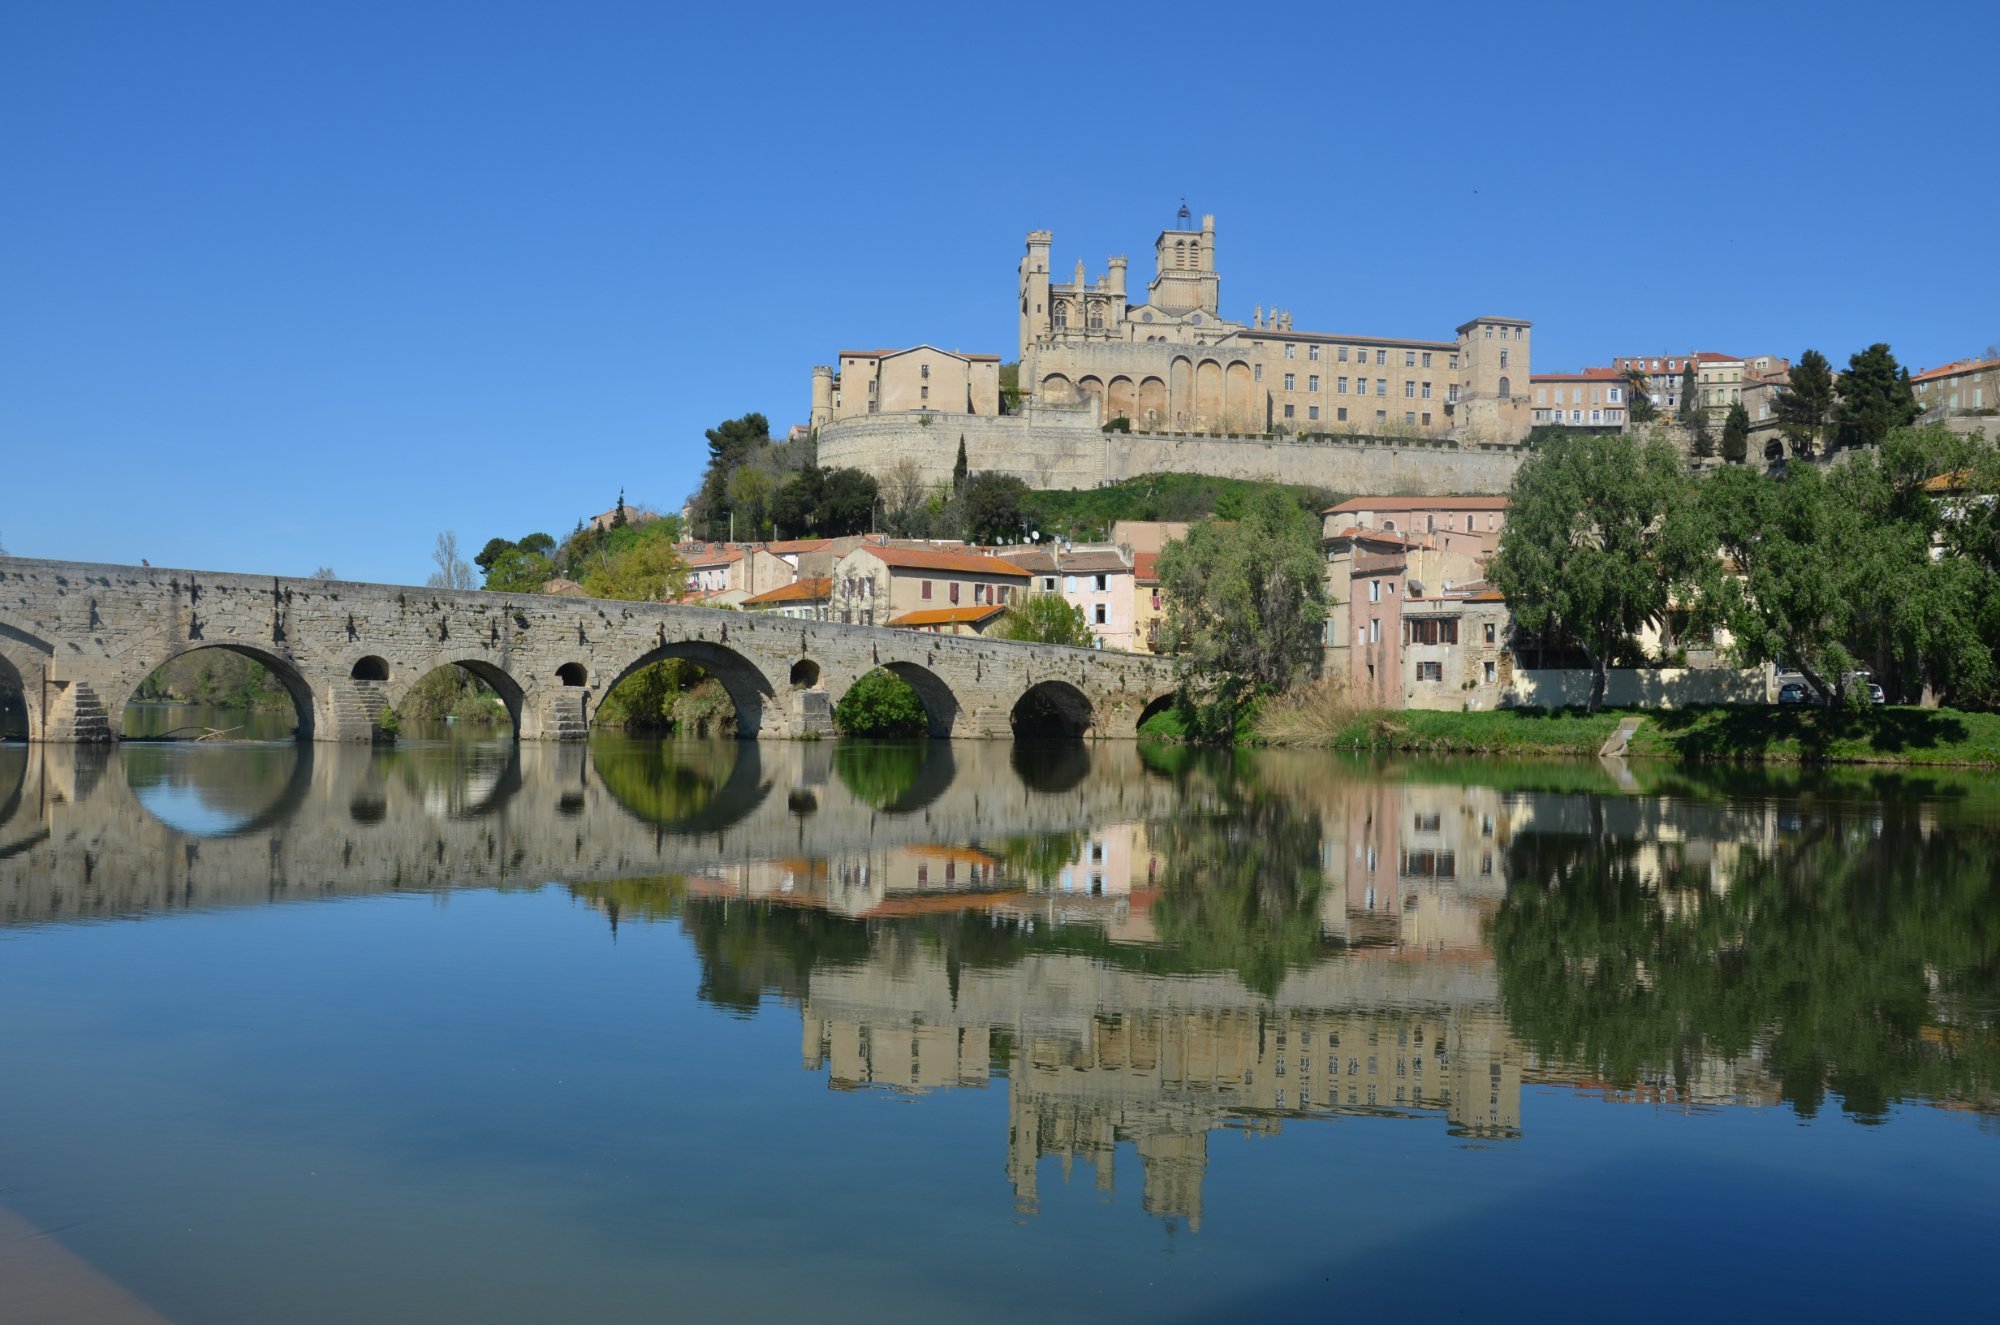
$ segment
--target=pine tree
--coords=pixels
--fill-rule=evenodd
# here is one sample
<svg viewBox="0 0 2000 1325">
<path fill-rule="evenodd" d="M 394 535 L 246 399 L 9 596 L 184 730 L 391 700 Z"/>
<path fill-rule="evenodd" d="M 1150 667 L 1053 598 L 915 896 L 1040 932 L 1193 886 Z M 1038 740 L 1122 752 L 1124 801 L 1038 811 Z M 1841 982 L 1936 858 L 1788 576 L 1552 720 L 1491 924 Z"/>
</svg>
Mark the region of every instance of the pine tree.
<svg viewBox="0 0 2000 1325">
<path fill-rule="evenodd" d="M 1848 370 L 1838 380 L 1839 403 L 1833 415 L 1841 446 L 1877 446 L 1891 430 L 1913 423 L 1921 411 L 1916 405 L 1906 369 L 1899 366 L 1887 343 L 1877 343 L 1851 357 Z"/>
<path fill-rule="evenodd" d="M 1750 422 L 1747 410 L 1740 401 L 1731 405 L 1722 432 L 1721 451 L 1724 461 L 1733 464 L 1742 464 L 1747 457 Z"/>
<path fill-rule="evenodd" d="M 964 435 L 960 436 L 953 472 L 952 485 L 954 494 L 962 494 L 966 487 L 969 471 Z"/>
<path fill-rule="evenodd" d="M 621 487 L 611 523 L 611 528 L 615 529 L 626 527 L 628 519 L 623 489 Z"/>
<path fill-rule="evenodd" d="M 1832 415 L 1835 403 L 1835 383 L 1829 363 L 1819 351 L 1808 348 L 1790 373 L 1787 386 L 1776 399 L 1776 413 L 1782 431 L 1796 456 L 1809 457 Z"/>
</svg>

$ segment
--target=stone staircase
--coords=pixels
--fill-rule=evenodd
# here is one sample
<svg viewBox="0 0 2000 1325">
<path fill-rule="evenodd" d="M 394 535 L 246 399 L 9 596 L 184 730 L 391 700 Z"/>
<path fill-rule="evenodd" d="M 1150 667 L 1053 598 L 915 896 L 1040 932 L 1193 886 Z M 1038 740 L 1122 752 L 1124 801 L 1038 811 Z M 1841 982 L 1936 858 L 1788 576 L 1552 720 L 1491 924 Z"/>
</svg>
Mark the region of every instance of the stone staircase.
<svg viewBox="0 0 2000 1325">
<path fill-rule="evenodd" d="M 377 721 L 389 705 L 386 695 L 387 682 L 344 678 L 332 687 L 331 710 L 334 731 L 342 740 L 363 741 L 372 739 Z"/>
<path fill-rule="evenodd" d="M 74 681 L 68 688 L 68 715 L 73 739 L 78 742 L 110 742 L 118 736 L 111 727 L 107 708 L 89 684 Z"/>
<path fill-rule="evenodd" d="M 580 688 L 567 687 L 549 695 L 545 703 L 543 733 L 544 739 L 560 741 L 583 741 L 589 738 L 589 726 L 584 714 L 584 702 L 587 692 Z"/>
</svg>

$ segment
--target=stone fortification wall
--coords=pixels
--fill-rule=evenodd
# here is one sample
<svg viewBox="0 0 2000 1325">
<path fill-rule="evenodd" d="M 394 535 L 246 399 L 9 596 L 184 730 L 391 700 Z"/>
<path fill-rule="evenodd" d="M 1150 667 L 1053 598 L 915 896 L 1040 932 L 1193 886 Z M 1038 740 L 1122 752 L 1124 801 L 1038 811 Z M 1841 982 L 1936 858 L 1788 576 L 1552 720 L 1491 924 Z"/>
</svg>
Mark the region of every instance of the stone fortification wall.
<svg viewBox="0 0 2000 1325">
<path fill-rule="evenodd" d="M 1305 439 L 1292 437 L 1100 432 L 1091 409 L 1030 407 L 1025 414 L 990 417 L 951 415 L 877 415 L 829 424 L 820 433 L 819 455 L 822 465 L 859 467 L 881 478 L 905 458 L 916 463 L 927 482 L 949 481 L 962 436 L 970 470 L 1012 473 L 1036 489 L 1085 489 L 1150 473 L 1169 472 L 1314 485 L 1340 492 L 1379 495 L 1478 495 L 1506 493 L 1527 449 L 1509 445 L 1463 445 L 1445 440 L 1394 438 Z"/>
</svg>

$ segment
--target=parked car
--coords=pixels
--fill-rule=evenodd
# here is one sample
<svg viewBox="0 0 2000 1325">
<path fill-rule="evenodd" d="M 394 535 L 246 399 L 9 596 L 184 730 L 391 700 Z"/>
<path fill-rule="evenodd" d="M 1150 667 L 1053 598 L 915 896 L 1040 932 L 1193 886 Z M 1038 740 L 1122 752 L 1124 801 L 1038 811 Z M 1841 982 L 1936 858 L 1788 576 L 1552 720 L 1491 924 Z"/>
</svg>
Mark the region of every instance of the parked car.
<svg viewBox="0 0 2000 1325">
<path fill-rule="evenodd" d="M 1886 704 L 1886 698 L 1884 690 L 1879 684 L 1870 682 L 1867 687 L 1870 704 L 1881 705 Z"/>
<path fill-rule="evenodd" d="M 1816 705 L 1822 702 L 1816 692 L 1804 682 L 1790 682 L 1781 686 L 1778 692 L 1777 702 L 1781 705 Z"/>
</svg>

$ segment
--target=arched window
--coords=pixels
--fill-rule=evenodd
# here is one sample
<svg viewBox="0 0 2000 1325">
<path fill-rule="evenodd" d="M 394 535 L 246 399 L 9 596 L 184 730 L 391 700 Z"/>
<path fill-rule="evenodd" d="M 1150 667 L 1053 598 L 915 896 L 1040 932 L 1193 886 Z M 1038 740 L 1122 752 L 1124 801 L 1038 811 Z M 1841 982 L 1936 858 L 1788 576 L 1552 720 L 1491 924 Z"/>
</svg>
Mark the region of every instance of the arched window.
<svg viewBox="0 0 2000 1325">
<path fill-rule="evenodd" d="M 1498 394 L 1503 397 L 1511 396 L 1510 379 L 1505 376 L 1501 376 L 1498 382 Z"/>
<path fill-rule="evenodd" d="M 1200 264 L 1200 246 L 1198 242 L 1190 243 L 1189 250 L 1189 266 L 1198 269 Z"/>
<path fill-rule="evenodd" d="M 1183 241 L 1175 241 L 1174 267 L 1180 268 L 1187 266 L 1186 255 L 1186 248 Z"/>
<path fill-rule="evenodd" d="M 1067 327 L 1068 305 L 1066 301 L 1057 301 L 1052 306 L 1053 325 L 1057 327 Z"/>
</svg>

